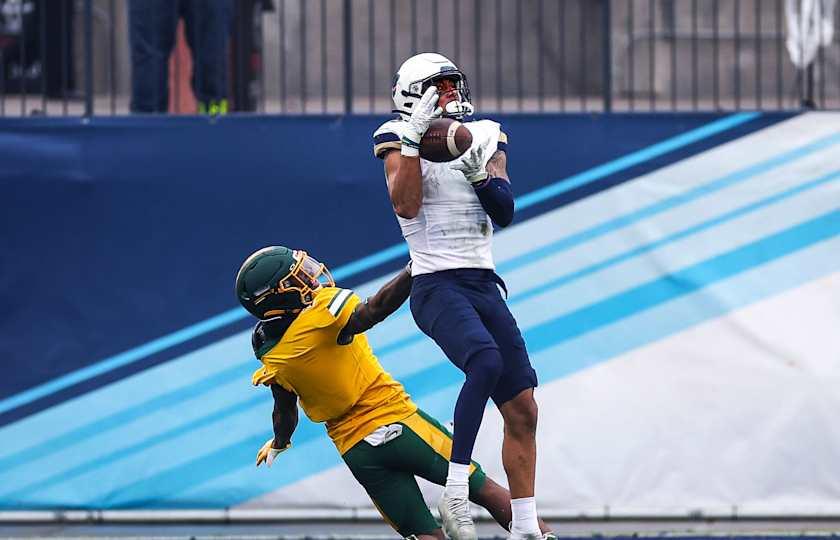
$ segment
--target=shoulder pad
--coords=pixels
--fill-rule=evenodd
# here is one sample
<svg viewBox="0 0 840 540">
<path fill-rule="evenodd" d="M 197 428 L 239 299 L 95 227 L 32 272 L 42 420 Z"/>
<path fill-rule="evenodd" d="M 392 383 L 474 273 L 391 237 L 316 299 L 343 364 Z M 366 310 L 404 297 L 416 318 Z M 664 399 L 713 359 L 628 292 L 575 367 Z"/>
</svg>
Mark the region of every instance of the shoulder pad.
<svg viewBox="0 0 840 540">
<path fill-rule="evenodd" d="M 500 132 L 497 144 L 497 149 L 502 151 L 508 154 L 508 136 L 504 131 L 500 131 Z"/>
<path fill-rule="evenodd" d="M 326 308 L 334 318 L 338 318 L 341 311 L 344 306 L 353 294 L 353 291 L 349 289 L 338 289 L 338 291 L 327 304 Z"/>
<path fill-rule="evenodd" d="M 381 124 L 375 131 L 373 136 L 376 137 L 383 134 L 390 133 L 401 137 L 404 130 L 408 123 L 400 119 L 392 119 Z"/>
<path fill-rule="evenodd" d="M 382 158 L 387 150 L 395 149 L 399 151 L 403 131 L 407 122 L 396 119 L 384 123 L 373 133 L 374 155 L 377 157 Z"/>
</svg>

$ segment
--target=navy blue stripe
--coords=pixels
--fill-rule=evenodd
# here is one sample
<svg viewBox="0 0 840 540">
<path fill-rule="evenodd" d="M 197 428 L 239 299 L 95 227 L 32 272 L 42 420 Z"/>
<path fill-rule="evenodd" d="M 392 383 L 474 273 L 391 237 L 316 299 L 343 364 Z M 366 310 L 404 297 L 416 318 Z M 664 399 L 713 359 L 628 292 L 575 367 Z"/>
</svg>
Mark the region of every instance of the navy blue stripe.
<svg viewBox="0 0 840 540">
<path fill-rule="evenodd" d="M 759 115 L 752 120 L 649 160 L 630 167 L 532 205 L 526 208 L 517 208 L 513 222 L 520 223 L 544 213 L 573 203 L 649 173 L 742 137 L 788 119 L 793 115 Z M 517 188 L 516 162 L 508 163 L 514 196 L 519 195 Z"/>
<path fill-rule="evenodd" d="M 388 132 L 374 136 L 374 144 L 376 145 L 387 142 L 396 142 L 400 141 L 400 137 L 394 133 Z"/>
<path fill-rule="evenodd" d="M 561 207 L 634 178 L 643 173 L 648 173 L 694 154 L 789 118 L 789 115 L 761 115 L 756 118 L 695 143 L 614 174 L 606 176 L 602 179 L 547 199 L 517 212 L 514 221 L 520 222 L 550 210 Z M 244 323 L 240 321 L 190 342 L 147 357 L 143 360 L 80 383 L 0 414 L 0 425 L 4 425 L 79 395 L 93 390 L 173 358 L 249 327 L 251 323 L 249 319 Z M 405 262 L 388 257 L 377 264 L 370 265 L 365 268 L 354 268 L 350 275 L 339 278 L 344 286 L 352 286 L 379 276 L 383 272 L 401 267 Z M 517 186 L 515 164 L 512 171 L 514 192 Z M 384 133 L 383 136 L 398 137 L 392 133 Z M 406 248 L 403 244 L 393 248 Z"/>
<path fill-rule="evenodd" d="M 232 323 L 159 352 L 145 357 L 128 364 L 77 383 L 33 401 L 7 411 L 0 413 L 0 426 L 4 426 L 73 398 L 90 392 L 145 370 L 172 360 L 248 329 L 253 325 L 253 321 L 250 317 Z"/>
<path fill-rule="evenodd" d="M 497 149 L 505 152 L 506 154 L 508 151 L 508 143 L 499 141 L 497 144 Z"/>
</svg>

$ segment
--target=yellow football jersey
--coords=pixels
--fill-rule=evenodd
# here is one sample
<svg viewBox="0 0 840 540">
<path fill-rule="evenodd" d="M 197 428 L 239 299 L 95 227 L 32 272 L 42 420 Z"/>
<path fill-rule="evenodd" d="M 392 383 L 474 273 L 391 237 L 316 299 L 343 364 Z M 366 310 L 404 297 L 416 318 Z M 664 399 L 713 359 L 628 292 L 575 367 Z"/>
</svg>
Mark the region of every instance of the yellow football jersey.
<svg viewBox="0 0 840 540">
<path fill-rule="evenodd" d="M 300 313 L 287 329 L 278 343 L 259 358 L 263 366 L 254 373 L 252 381 L 255 385 L 275 383 L 296 394 L 306 415 L 314 422 L 325 422 L 328 433 L 341 455 L 380 426 L 400 421 L 413 414 L 417 408 L 401 385 L 384 370 L 375 356 L 364 334 L 356 335 L 352 343 L 345 346 L 338 346 L 335 339 L 361 300 L 351 290 L 327 287 L 318 291 L 312 305 Z"/>
</svg>

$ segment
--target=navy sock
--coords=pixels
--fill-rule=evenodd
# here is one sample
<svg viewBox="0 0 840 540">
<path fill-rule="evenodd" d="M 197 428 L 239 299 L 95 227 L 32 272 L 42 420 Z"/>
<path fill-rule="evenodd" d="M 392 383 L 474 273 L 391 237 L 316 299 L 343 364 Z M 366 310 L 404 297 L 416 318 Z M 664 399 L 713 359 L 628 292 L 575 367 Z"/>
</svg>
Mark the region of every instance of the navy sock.
<svg viewBox="0 0 840 540">
<path fill-rule="evenodd" d="M 484 349 L 473 355 L 468 362 L 465 369 L 466 380 L 460 392 L 454 411 L 454 429 L 451 462 L 469 465 L 475 441 L 482 419 L 486 404 L 494 389 L 503 370 L 503 363 L 501 355 L 498 349 Z"/>
</svg>

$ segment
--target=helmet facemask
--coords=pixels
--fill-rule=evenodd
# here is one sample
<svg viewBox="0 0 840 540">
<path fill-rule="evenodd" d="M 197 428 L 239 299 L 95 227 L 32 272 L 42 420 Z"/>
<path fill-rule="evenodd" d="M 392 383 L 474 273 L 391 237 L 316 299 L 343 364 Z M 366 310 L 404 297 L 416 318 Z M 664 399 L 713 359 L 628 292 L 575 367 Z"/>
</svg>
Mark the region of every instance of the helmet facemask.
<svg viewBox="0 0 840 540">
<path fill-rule="evenodd" d="M 460 120 L 474 113 L 474 108 L 471 102 L 470 90 L 467 78 L 451 61 L 436 53 L 421 53 L 407 60 L 401 67 L 395 76 L 392 88 L 392 97 L 396 107 L 391 111 L 401 115 L 404 120 L 410 116 L 415 105 L 430 85 L 443 78 L 452 80 L 455 84 L 457 92 L 457 98 L 447 103 L 443 112 L 443 116 Z"/>
<path fill-rule="evenodd" d="M 250 306 L 249 311 L 262 320 L 268 320 L 278 317 L 298 314 L 313 303 L 317 291 L 326 286 L 334 286 L 335 282 L 326 266 L 315 259 L 302 250 L 293 250 L 292 255 L 294 262 L 289 270 L 285 275 L 272 277 L 265 287 L 254 291 L 250 298 L 239 298 L 247 301 Z"/>
<path fill-rule="evenodd" d="M 464 116 L 473 115 L 474 109 L 470 101 L 470 94 L 469 85 L 465 75 L 458 71 L 453 72 L 436 75 L 422 82 L 421 87 L 421 95 L 427 90 L 429 86 L 435 85 L 440 79 L 447 79 L 453 82 L 455 86 L 454 91 L 456 95 L 455 99 L 447 102 L 443 108 L 442 116 L 459 120 L 463 120 Z"/>
</svg>

